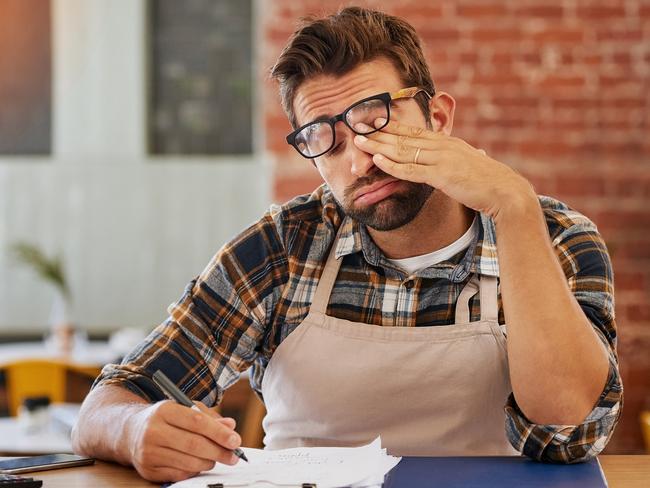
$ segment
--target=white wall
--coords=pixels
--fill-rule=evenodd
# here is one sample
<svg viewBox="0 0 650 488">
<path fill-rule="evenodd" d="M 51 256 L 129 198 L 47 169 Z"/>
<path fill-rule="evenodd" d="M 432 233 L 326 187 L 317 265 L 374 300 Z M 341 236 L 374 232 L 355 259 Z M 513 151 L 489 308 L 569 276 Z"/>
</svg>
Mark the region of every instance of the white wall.
<svg viewBox="0 0 650 488">
<path fill-rule="evenodd" d="M 211 158 L 153 157 L 146 155 L 146 96 L 145 9 L 143 0 L 52 0 L 53 57 L 53 155 L 44 158 L 0 157 L 0 333 L 45 331 L 54 292 L 27 269 L 13 263 L 7 249 L 14 241 L 34 242 L 49 252 L 63 252 L 75 303 L 75 315 L 80 326 L 90 331 L 105 331 L 108 327 L 129 326 L 151 327 L 165 318 L 165 307 L 180 296 L 186 283 L 200 271 L 220 246 L 249 223 L 258 218 L 269 204 L 270 172 L 262 157 L 229 157 Z M 255 140 L 256 147 L 262 147 L 262 140 Z"/>
</svg>

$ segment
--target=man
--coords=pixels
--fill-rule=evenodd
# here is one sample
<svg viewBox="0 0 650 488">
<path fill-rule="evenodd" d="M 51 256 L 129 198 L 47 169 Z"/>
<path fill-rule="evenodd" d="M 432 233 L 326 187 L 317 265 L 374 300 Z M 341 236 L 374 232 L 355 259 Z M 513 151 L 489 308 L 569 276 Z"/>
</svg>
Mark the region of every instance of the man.
<svg viewBox="0 0 650 488">
<path fill-rule="evenodd" d="M 451 135 L 455 106 L 453 96 L 435 90 L 414 29 L 401 19 L 365 9 L 347 8 L 335 15 L 310 22 L 297 31 L 273 68 L 285 109 L 295 130 L 286 140 L 316 165 L 326 184 L 279 207 L 275 207 L 221 250 L 170 311 L 170 317 L 119 365 L 107 365 L 84 404 L 73 437 L 75 451 L 135 466 L 142 476 L 155 481 L 184 479 L 215 464 L 237 462 L 230 450 L 241 444 L 232 419 L 221 418 L 210 410 L 243 370 L 251 368 L 251 385 L 264 399 L 268 412 L 264 422 L 267 448 L 281 448 L 302 445 L 359 445 L 381 434 L 385 447 L 396 455 L 442 455 L 523 454 L 543 461 L 576 463 L 602 451 L 620 414 L 622 387 L 616 360 L 611 262 L 595 226 L 585 217 L 548 197 L 537 197 L 529 183 L 509 167 Z M 149 377 L 160 368 L 202 407 L 199 413 L 165 400 Z"/>
</svg>

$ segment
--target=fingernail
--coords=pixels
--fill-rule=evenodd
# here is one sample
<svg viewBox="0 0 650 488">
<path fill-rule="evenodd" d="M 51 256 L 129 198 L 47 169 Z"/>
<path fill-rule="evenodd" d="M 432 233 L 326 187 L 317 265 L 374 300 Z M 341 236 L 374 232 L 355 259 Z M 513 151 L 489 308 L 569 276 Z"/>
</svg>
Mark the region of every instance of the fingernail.
<svg viewBox="0 0 650 488">
<path fill-rule="evenodd" d="M 386 124 L 387 122 L 388 121 L 384 118 L 377 118 L 374 123 L 376 128 L 380 127 Z"/>
<path fill-rule="evenodd" d="M 355 138 L 356 142 L 363 142 L 367 141 L 367 138 L 365 136 L 361 135 L 357 135 Z"/>
<path fill-rule="evenodd" d="M 238 446 L 239 442 L 238 436 L 234 434 L 228 438 L 228 445 L 233 448 Z"/>
<path fill-rule="evenodd" d="M 380 154 L 376 154 L 373 156 L 373 160 L 376 161 L 383 161 L 384 159 L 382 155 Z"/>
</svg>

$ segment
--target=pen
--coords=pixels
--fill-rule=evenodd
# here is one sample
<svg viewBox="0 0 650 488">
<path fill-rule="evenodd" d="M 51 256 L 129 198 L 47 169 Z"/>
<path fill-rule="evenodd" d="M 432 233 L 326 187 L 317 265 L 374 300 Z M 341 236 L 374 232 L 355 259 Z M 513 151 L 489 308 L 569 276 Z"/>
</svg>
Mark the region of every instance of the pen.
<svg viewBox="0 0 650 488">
<path fill-rule="evenodd" d="M 177 387 L 161 370 L 157 370 L 152 376 L 153 380 L 156 384 L 165 394 L 178 403 L 193 409 L 200 411 L 200 409 Z M 233 454 L 247 462 L 249 462 L 244 452 L 239 448 L 232 450 Z"/>
</svg>

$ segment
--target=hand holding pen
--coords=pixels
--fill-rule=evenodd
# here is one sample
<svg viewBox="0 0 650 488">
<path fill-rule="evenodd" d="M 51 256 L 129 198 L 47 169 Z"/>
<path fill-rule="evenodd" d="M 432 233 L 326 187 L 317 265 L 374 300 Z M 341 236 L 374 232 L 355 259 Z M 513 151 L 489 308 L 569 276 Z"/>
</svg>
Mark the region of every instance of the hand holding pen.
<svg viewBox="0 0 650 488">
<path fill-rule="evenodd" d="M 202 411 L 160 370 L 158 370 L 153 374 L 152 379 L 156 384 L 166 395 L 180 404 L 198 411 Z M 239 448 L 232 449 L 233 454 L 247 462 L 249 462 L 243 451 Z"/>
<path fill-rule="evenodd" d="M 165 401 L 153 403 L 147 405 L 141 397 L 121 387 L 108 387 L 111 395 L 131 405 L 121 417 L 111 416 L 111 423 L 115 423 L 115 430 L 123 433 L 117 437 L 118 443 L 114 448 L 117 452 L 117 459 L 124 464 L 131 464 L 144 479 L 157 482 L 171 482 L 180 481 L 210 470 L 218 463 L 226 465 L 235 465 L 241 459 L 232 451 L 241 446 L 241 437 L 236 433 L 234 419 L 222 416 L 200 403 L 195 409 L 175 401 Z M 167 387 L 160 387 L 167 396 L 171 396 Z"/>
</svg>

